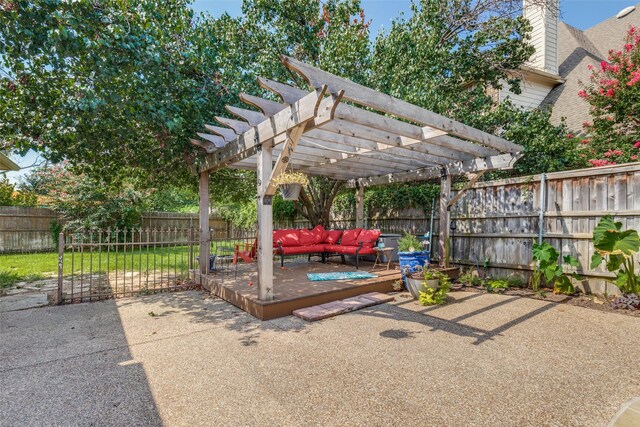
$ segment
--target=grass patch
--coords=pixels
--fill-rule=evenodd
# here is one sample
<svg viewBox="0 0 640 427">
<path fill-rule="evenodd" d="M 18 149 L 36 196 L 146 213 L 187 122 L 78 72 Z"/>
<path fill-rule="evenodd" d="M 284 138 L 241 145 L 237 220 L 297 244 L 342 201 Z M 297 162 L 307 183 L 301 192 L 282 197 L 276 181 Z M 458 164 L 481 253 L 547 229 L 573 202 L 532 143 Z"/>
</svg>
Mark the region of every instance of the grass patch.
<svg viewBox="0 0 640 427">
<path fill-rule="evenodd" d="M 111 272 L 151 271 L 155 270 L 174 271 L 186 273 L 189 266 L 189 246 L 145 248 L 123 252 L 120 246 L 117 253 L 113 249 L 109 251 L 76 253 L 66 252 L 64 258 L 63 272 L 65 276 L 82 273 L 87 274 L 92 270 L 93 274 Z M 31 254 L 0 254 L 0 287 L 6 288 L 23 281 L 30 282 L 42 279 L 56 277 L 58 268 L 58 253 L 35 253 Z M 245 241 L 230 240 L 216 243 L 220 247 L 233 248 L 237 243 L 244 247 Z M 198 266 L 195 258 L 199 253 L 199 245 L 193 245 L 194 266 Z M 215 253 L 214 247 L 211 253 Z"/>
</svg>

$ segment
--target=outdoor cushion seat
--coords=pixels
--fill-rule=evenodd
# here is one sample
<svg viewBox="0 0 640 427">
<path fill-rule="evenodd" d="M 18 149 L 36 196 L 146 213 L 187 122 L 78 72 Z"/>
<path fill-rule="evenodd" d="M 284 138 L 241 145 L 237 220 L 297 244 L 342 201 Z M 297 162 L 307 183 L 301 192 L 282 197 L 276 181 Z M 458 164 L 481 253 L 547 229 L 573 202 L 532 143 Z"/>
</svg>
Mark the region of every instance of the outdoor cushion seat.
<svg viewBox="0 0 640 427">
<path fill-rule="evenodd" d="M 324 263 L 328 254 L 337 254 L 342 256 L 344 263 L 344 255 L 355 255 L 356 261 L 356 268 L 358 268 L 359 256 L 375 254 L 374 246 L 381 233 L 377 230 L 365 230 L 358 228 L 347 230 L 325 230 L 321 224 L 311 229 L 286 229 L 273 231 L 273 245 L 276 249 L 275 253 L 281 255 L 281 266 L 284 266 L 284 256 L 292 255 L 309 254 L 309 260 L 312 254 L 321 254 Z"/>
<path fill-rule="evenodd" d="M 375 249 L 371 248 L 355 246 L 331 245 L 325 245 L 325 251 L 327 252 L 348 255 L 364 255 L 375 254 Z"/>
<path fill-rule="evenodd" d="M 306 246 L 298 246 L 282 247 L 282 249 L 278 249 L 278 253 L 282 253 L 280 251 L 285 255 L 293 255 L 313 253 L 321 253 L 325 251 L 325 245 L 310 245 Z"/>
<path fill-rule="evenodd" d="M 343 231 L 341 230 L 330 230 L 326 232 L 326 235 L 323 240 L 323 243 L 330 244 L 337 244 L 341 237 L 342 237 Z"/>
<path fill-rule="evenodd" d="M 273 246 L 278 248 L 278 242 L 284 247 L 296 246 L 300 246 L 300 235 L 299 230 L 295 229 L 285 229 L 281 230 L 273 230 Z"/>
</svg>

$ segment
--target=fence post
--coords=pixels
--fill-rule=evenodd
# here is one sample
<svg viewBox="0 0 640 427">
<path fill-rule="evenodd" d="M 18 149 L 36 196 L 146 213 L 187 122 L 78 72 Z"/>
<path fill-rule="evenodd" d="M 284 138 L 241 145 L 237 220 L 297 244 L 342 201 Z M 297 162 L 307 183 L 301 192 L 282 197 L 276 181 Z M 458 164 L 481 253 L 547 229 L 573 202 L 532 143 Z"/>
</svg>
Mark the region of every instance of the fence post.
<svg viewBox="0 0 640 427">
<path fill-rule="evenodd" d="M 546 173 L 541 173 L 539 197 L 540 195 L 539 204 L 540 204 L 539 209 L 539 221 L 538 240 L 538 244 L 542 244 L 543 238 L 545 233 L 544 227 L 545 219 L 544 221 L 546 206 Z"/>
<path fill-rule="evenodd" d="M 188 267 L 189 271 L 193 270 L 193 227 L 190 227 L 189 230 L 188 238 L 189 242 L 189 254 Z"/>
<path fill-rule="evenodd" d="M 58 280 L 57 295 L 57 299 L 56 303 L 59 305 L 63 303 L 62 297 L 63 295 L 63 268 L 64 250 L 65 242 L 64 233 L 60 232 L 58 238 Z"/>
</svg>

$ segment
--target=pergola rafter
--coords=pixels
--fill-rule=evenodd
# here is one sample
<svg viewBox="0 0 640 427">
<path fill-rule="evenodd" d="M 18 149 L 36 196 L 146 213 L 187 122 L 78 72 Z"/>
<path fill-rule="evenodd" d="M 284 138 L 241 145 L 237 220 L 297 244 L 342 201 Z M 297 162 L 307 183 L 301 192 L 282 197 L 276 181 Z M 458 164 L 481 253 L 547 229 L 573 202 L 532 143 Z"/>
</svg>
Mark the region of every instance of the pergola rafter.
<svg viewBox="0 0 640 427">
<path fill-rule="evenodd" d="M 308 175 L 325 176 L 344 181 L 357 191 L 357 218 L 362 217 L 363 191 L 365 186 L 422 180 L 441 179 L 439 244 L 442 265 L 448 262 L 449 209 L 460 197 L 450 197 L 452 175 L 468 175 L 470 184 L 478 180 L 486 170 L 509 169 L 521 155 L 522 146 L 396 98 L 326 72 L 284 55 L 282 60 L 285 66 L 302 77 L 311 86 L 311 91 L 263 78 L 258 79 L 259 85 L 278 96 L 282 103 L 248 94 L 241 94 L 239 99 L 260 111 L 230 106 L 226 109 L 237 118 L 215 117 L 219 125 L 205 125 L 206 133 L 197 133 L 201 139 L 190 139 L 191 143 L 205 151 L 200 167 L 201 213 L 209 207 L 201 201 L 209 199 L 202 194 L 208 190 L 208 177 L 211 172 L 226 167 L 257 170 L 259 244 L 258 248 L 259 298 L 267 301 L 273 297 L 272 228 L 271 198 L 276 189 L 273 181 L 291 165 Z M 208 259 L 208 245 L 201 244 L 201 259 Z M 201 241 L 208 241 L 208 230 L 202 230 Z M 206 273 L 207 263 L 201 263 L 202 272 Z"/>
</svg>

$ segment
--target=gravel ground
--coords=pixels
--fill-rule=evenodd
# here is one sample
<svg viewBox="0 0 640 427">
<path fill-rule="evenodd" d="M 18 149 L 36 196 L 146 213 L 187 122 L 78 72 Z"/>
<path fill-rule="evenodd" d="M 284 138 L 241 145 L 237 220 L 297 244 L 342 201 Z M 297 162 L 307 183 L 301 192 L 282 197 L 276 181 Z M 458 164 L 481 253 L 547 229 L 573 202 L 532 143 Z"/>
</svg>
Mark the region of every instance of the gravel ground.
<svg viewBox="0 0 640 427">
<path fill-rule="evenodd" d="M 453 293 L 454 302 L 439 308 L 424 308 L 399 293 L 395 302 L 309 324 L 292 316 L 263 323 L 219 300 L 196 290 L 113 301 L 0 313 L 0 426 L 56 425 L 164 425 L 197 426 L 238 425 L 495 426 L 604 426 L 623 403 L 640 394 L 640 375 L 637 368 L 640 357 L 640 318 L 512 296 L 459 292 Z"/>
</svg>

